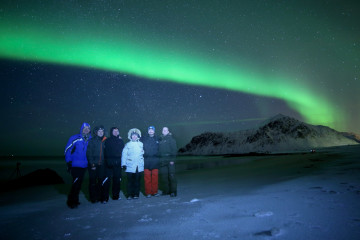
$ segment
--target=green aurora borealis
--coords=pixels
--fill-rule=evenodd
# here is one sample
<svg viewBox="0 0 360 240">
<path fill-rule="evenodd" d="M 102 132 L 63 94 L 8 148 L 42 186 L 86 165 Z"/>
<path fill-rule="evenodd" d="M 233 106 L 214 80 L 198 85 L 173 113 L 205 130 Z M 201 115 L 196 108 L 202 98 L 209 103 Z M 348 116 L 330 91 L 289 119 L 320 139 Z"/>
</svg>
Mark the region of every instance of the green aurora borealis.
<svg viewBox="0 0 360 240">
<path fill-rule="evenodd" d="M 49 31 L 42 30 L 42 33 L 35 28 L 18 29 L 14 34 L 11 29 L 6 31 L 6 26 L 1 26 L 2 35 L 0 52 L 2 57 L 20 60 L 39 61 L 88 67 L 92 67 L 105 70 L 116 71 L 133 74 L 155 80 L 166 80 L 186 84 L 190 84 L 221 88 L 283 99 L 293 108 L 301 113 L 311 123 L 330 125 L 336 120 L 336 114 L 328 101 L 305 88 L 292 84 L 287 78 L 263 76 L 262 74 L 247 70 L 242 71 L 241 66 L 231 65 L 226 66 L 220 62 L 204 60 L 195 56 L 187 56 L 164 47 L 147 48 L 133 42 L 120 39 L 105 38 L 107 41 L 93 37 L 89 40 L 90 36 L 75 35 L 60 39 Z M 96 36 L 99 32 L 95 31 L 88 34 Z M 115 44 L 106 44 L 108 40 Z"/>
<path fill-rule="evenodd" d="M 212 44 L 197 37 L 181 37 L 183 30 L 170 29 L 169 26 L 161 28 L 158 21 L 159 32 L 154 33 L 154 27 L 149 22 L 149 27 L 141 31 L 139 23 L 131 24 L 126 17 L 115 18 L 117 6 L 103 10 L 94 10 L 93 5 L 84 3 L 80 6 L 88 12 L 82 21 L 80 14 L 75 14 L 77 10 L 65 5 L 55 7 L 49 3 L 44 6 L 37 2 L 41 7 L 35 5 L 28 15 L 24 14 L 30 3 L 21 7 L 9 3 L 3 8 L 11 11 L 3 11 L 0 27 L 0 58 L 20 61 L 31 61 L 84 67 L 124 73 L 138 76 L 151 80 L 170 81 L 182 84 L 196 85 L 224 89 L 280 99 L 284 100 L 290 107 L 302 115 L 307 122 L 314 124 L 322 124 L 341 130 L 347 127 L 346 121 L 347 115 L 334 99 L 327 96 L 324 92 L 311 84 L 313 80 L 306 74 L 300 76 L 290 71 L 282 71 L 271 72 L 269 66 L 263 66 L 254 60 L 247 62 L 245 56 L 236 56 L 228 49 L 223 49 L 213 54 L 205 49 Z M 229 24 L 222 18 L 216 20 L 218 25 L 222 25 L 227 29 Z M 182 12 L 177 12 L 175 18 L 179 19 Z M 198 11 L 210 12 L 210 7 Z M 142 19 L 142 25 L 146 25 L 146 20 Z M 193 15 L 190 19 L 199 19 Z M 236 33 L 234 39 L 241 34 Z M 213 17 L 209 24 L 214 23 Z M 55 9 L 59 12 L 53 15 Z M 167 36 L 166 31 L 172 31 Z M 234 32 L 241 31 L 233 28 Z M 228 17 L 234 18 L 235 14 Z M 155 14 L 160 15 L 160 11 Z"/>
</svg>

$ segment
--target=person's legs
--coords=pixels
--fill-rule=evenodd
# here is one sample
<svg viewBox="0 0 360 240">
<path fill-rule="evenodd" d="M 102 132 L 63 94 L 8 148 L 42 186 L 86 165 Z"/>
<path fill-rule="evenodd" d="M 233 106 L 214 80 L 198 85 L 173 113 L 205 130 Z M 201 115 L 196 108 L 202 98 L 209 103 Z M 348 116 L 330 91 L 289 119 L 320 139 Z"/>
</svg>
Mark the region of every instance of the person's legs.
<svg viewBox="0 0 360 240">
<path fill-rule="evenodd" d="M 140 179 L 141 173 L 137 171 L 139 170 L 137 168 L 136 171 L 134 174 L 134 197 L 137 198 L 139 197 L 140 189 Z"/>
<path fill-rule="evenodd" d="M 158 193 L 158 169 L 154 169 L 150 172 L 152 173 L 151 176 L 151 194 L 154 195 Z"/>
<path fill-rule="evenodd" d="M 127 173 L 127 186 L 128 198 L 133 198 L 134 196 L 134 186 L 132 185 L 134 185 L 133 181 L 134 183 L 134 173 L 128 172 Z"/>
<path fill-rule="evenodd" d="M 152 194 L 152 191 L 151 186 L 152 188 L 151 182 L 152 184 L 151 179 L 152 181 L 151 176 L 151 170 L 147 169 L 144 169 L 144 177 L 145 189 L 145 193 L 147 196 Z"/>
<path fill-rule="evenodd" d="M 175 164 L 174 162 L 170 162 L 169 165 L 169 182 L 170 192 L 171 196 L 177 196 L 177 180 L 175 176 Z"/>
<path fill-rule="evenodd" d="M 94 203 L 98 201 L 97 194 L 97 176 L 96 169 L 92 169 L 91 167 L 88 168 L 89 174 L 89 192 L 90 200 L 93 204 Z"/>
<path fill-rule="evenodd" d="M 114 166 L 113 169 L 113 179 L 112 192 L 112 196 L 114 200 L 115 200 L 119 199 L 120 195 L 121 185 L 121 167 L 119 166 Z"/>
<path fill-rule="evenodd" d="M 104 166 L 101 168 L 103 168 L 100 175 L 100 184 L 101 194 L 100 199 L 102 203 L 106 203 L 109 199 L 109 192 L 111 181 L 112 169 L 108 169 L 108 168 Z"/>
<path fill-rule="evenodd" d="M 169 190 L 169 168 L 167 163 L 166 165 L 162 165 L 159 170 L 160 175 L 161 185 L 162 195 L 168 195 L 170 193 Z"/>
<path fill-rule="evenodd" d="M 79 199 L 79 195 L 81 188 L 81 187 L 85 172 L 86 172 L 86 168 L 73 167 L 71 170 L 71 174 L 73 178 L 72 186 L 70 192 L 68 196 L 67 204 L 70 208 L 74 208 L 78 206 L 80 204 Z"/>
<path fill-rule="evenodd" d="M 102 200 L 101 199 L 101 198 L 103 190 L 102 181 L 104 177 L 104 172 L 103 166 L 99 165 L 96 169 L 96 180 L 95 195 L 96 201 Z"/>
</svg>

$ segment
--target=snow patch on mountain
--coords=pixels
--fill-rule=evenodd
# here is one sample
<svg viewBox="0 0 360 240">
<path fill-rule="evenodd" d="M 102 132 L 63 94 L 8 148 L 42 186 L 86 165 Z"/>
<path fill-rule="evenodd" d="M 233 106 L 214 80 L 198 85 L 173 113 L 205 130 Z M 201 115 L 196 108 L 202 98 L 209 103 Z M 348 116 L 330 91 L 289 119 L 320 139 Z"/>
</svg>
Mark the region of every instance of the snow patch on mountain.
<svg viewBox="0 0 360 240">
<path fill-rule="evenodd" d="M 192 138 L 191 142 L 179 150 L 179 154 L 204 155 L 239 154 L 254 152 L 261 153 L 273 153 L 288 152 L 307 151 L 314 148 L 349 145 L 358 144 L 355 140 L 346 137 L 341 133 L 335 130 L 325 126 L 317 125 L 317 126 L 305 123 L 293 118 L 280 114 L 264 122 L 259 128 L 225 133 L 221 133 L 207 132 Z"/>
</svg>

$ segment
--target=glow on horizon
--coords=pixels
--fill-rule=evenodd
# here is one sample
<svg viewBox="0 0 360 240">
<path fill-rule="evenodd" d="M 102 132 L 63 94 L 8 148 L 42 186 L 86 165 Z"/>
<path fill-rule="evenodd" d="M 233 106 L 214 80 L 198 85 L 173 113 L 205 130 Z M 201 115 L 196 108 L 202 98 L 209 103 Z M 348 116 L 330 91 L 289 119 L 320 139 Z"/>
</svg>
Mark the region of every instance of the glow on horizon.
<svg viewBox="0 0 360 240">
<path fill-rule="evenodd" d="M 154 80 L 169 81 L 179 83 L 225 89 L 281 99 L 285 101 L 289 107 L 300 113 L 306 121 L 312 124 L 320 124 L 336 128 L 343 128 L 341 114 L 338 110 L 334 109 L 332 102 L 302 83 L 296 83 L 288 77 L 266 75 L 253 68 L 239 66 L 239 63 L 217 61 L 201 55 L 194 49 L 189 55 L 189 50 L 176 49 L 165 46 L 166 40 L 160 40 L 155 44 L 139 42 L 116 35 L 103 34 L 97 29 L 80 33 L 72 31 L 62 35 L 51 30 L 34 25 L 17 24 L 16 29 L 10 23 L 2 22 L 0 26 L 0 58 L 24 61 L 33 61 L 93 68 L 130 74 Z"/>
</svg>

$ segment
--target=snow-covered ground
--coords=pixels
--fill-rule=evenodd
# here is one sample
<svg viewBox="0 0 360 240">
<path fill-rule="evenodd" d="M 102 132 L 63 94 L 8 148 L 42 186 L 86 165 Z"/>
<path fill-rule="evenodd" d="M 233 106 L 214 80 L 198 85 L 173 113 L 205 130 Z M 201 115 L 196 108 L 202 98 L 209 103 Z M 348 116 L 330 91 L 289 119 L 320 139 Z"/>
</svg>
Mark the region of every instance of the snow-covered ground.
<svg viewBox="0 0 360 240">
<path fill-rule="evenodd" d="M 68 184 L 36 187 L 0 194 L 0 239 L 162 239 L 315 239 L 360 239 L 360 145 L 324 149 L 315 153 L 249 157 L 204 157 L 182 158 L 179 163 L 178 184 L 178 198 L 156 197 L 147 199 L 142 194 L 138 200 L 125 200 L 124 196 L 118 201 L 111 200 L 106 204 L 91 204 L 82 192 L 80 197 L 81 205 L 76 209 L 68 209 L 65 203 L 71 177 L 65 173 L 63 164 L 52 164 L 50 168 L 55 169 Z"/>
</svg>

